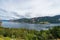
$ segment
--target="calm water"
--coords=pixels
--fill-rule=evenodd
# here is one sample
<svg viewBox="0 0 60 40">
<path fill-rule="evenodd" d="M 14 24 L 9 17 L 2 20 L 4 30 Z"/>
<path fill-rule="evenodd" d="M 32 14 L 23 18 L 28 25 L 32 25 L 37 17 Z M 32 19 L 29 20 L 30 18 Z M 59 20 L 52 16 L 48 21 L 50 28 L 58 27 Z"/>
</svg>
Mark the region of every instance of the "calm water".
<svg viewBox="0 0 60 40">
<path fill-rule="evenodd" d="M 40 30 L 44 29 L 44 30 L 52 27 L 53 26 L 60 26 L 60 24 L 33 24 L 23 23 L 11 22 L 2 22 L 2 26 L 4 27 L 15 28 L 24 28 L 31 29 Z"/>
</svg>

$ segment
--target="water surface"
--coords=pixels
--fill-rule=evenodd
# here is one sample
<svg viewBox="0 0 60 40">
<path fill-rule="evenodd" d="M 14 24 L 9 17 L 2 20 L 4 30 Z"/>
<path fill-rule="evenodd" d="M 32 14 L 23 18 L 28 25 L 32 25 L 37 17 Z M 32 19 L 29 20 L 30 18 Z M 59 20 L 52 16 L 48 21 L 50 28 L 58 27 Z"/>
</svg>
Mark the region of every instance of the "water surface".
<svg viewBox="0 0 60 40">
<path fill-rule="evenodd" d="M 25 28 L 29 29 L 42 30 L 43 29 L 44 30 L 50 28 L 54 26 L 60 26 L 60 24 L 34 24 L 24 23 L 12 22 L 2 22 L 2 26 L 4 27 L 11 28 Z"/>
</svg>

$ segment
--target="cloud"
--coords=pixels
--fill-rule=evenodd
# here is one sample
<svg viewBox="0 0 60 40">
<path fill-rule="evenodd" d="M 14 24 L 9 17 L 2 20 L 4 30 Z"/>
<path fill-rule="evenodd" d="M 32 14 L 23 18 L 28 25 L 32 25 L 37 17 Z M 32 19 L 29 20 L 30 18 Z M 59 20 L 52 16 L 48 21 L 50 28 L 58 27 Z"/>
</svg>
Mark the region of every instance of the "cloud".
<svg viewBox="0 0 60 40">
<path fill-rule="evenodd" d="M 21 18 L 23 18 L 23 16 L 19 15 L 15 12 L 9 12 L 5 10 L 0 8 L 0 18 L 3 19 L 16 19 L 20 17 Z"/>
<path fill-rule="evenodd" d="M 9 19 L 14 19 L 12 17 L 14 17 L 14 18 L 23 18 L 23 17 L 31 18 L 31 17 L 41 17 L 41 16 L 54 16 L 54 15 L 60 15 L 60 0 L 0 0 L 0 8 L 5 10 L 2 10 L 3 12 L 0 13 L 0 15 L 5 15 L 5 16 L 9 16 Z M 15 14 L 17 14 L 15 15 Z M 1 10 L 0 10 L 1 11 Z M 5 12 L 5 13 L 4 13 Z M 8 18 L 7 19 L 8 19 Z"/>
<path fill-rule="evenodd" d="M 32 14 L 33 14 L 32 17 L 34 16 L 33 15 L 37 16 L 52 16 L 58 14 L 60 14 L 60 1 L 59 0 L 55 1 L 57 0 L 34 0 L 36 1 L 33 0 L 32 3 L 32 8 L 33 6 L 32 10 Z"/>
</svg>

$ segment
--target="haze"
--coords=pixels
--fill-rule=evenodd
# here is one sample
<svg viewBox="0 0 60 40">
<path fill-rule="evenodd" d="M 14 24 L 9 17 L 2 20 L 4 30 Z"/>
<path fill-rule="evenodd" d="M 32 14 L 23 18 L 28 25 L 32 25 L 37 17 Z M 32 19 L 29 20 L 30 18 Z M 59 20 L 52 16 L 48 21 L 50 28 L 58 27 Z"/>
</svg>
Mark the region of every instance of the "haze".
<svg viewBox="0 0 60 40">
<path fill-rule="evenodd" d="M 48 16 L 60 15 L 60 0 L 0 0 L 0 18 L 3 19 L 12 19 L 25 18 L 23 17 L 30 18 L 35 17 Z"/>
</svg>

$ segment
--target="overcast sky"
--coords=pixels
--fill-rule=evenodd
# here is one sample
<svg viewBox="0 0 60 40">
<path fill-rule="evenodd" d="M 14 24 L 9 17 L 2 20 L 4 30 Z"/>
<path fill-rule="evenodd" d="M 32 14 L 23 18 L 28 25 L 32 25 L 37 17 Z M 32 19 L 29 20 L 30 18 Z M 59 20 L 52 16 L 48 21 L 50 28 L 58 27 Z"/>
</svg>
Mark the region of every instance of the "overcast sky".
<svg viewBox="0 0 60 40">
<path fill-rule="evenodd" d="M 0 18 L 3 19 L 11 19 L 18 18 L 29 17 L 27 18 L 35 17 L 48 16 L 60 15 L 60 0 L 0 0 Z"/>
</svg>

